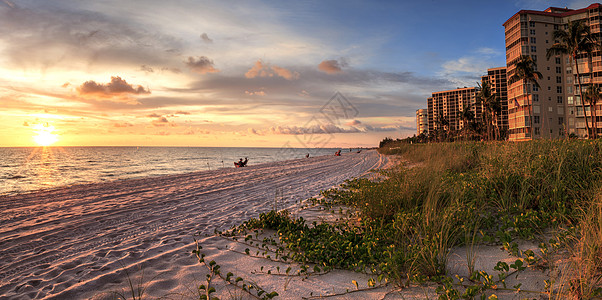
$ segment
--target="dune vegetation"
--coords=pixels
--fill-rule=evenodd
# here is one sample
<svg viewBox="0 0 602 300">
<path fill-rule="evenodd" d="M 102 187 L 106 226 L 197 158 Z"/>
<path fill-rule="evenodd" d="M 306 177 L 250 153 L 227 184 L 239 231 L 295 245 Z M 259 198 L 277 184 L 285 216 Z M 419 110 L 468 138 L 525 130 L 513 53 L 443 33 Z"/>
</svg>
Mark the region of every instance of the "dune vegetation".
<svg viewBox="0 0 602 300">
<path fill-rule="evenodd" d="M 543 290 L 530 292 L 545 294 L 552 298 L 572 297 L 585 299 L 602 297 L 602 144 L 597 141 L 569 140 L 542 140 L 522 143 L 495 142 L 491 143 L 471 142 L 412 144 L 396 141 L 386 143 L 379 149 L 381 153 L 400 156 L 402 162 L 398 167 L 381 172 L 380 180 L 356 179 L 347 182 L 340 188 L 323 192 L 323 198 L 312 200 L 330 209 L 348 207 L 352 217 L 341 223 L 306 224 L 305 220 L 292 218 L 284 211 L 267 213 L 240 226 L 237 232 L 264 229 L 276 230 L 280 245 L 279 256 L 308 266 L 300 270 L 307 272 L 326 272 L 334 268 L 348 269 L 374 275 L 369 285 L 377 287 L 386 284 L 395 284 L 401 287 L 426 283 L 438 285 L 437 292 L 441 299 L 468 299 L 479 297 L 494 299 L 496 290 L 519 292 L 522 285 L 507 286 L 505 280 L 508 275 L 531 268 L 548 269 L 559 268 L 554 262 L 560 257 L 568 262 L 561 278 L 548 278 Z M 465 278 L 451 274 L 445 269 L 451 249 L 487 245 L 503 248 L 517 259 L 512 263 L 498 262 L 494 270 L 471 269 L 469 250 L 467 258 L 470 275 Z M 530 241 L 540 246 L 534 251 L 520 248 L 520 241 Z"/>
</svg>

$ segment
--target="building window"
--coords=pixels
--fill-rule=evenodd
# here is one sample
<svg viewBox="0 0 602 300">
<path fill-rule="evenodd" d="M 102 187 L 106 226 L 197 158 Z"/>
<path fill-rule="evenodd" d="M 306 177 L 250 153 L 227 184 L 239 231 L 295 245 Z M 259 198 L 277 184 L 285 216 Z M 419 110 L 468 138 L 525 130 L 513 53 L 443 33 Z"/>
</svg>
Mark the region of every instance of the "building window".
<svg viewBox="0 0 602 300">
<path fill-rule="evenodd" d="M 562 77 L 558 76 L 556 78 L 556 83 L 562 83 Z"/>
<path fill-rule="evenodd" d="M 573 92 L 573 87 L 571 86 L 567 86 L 567 93 L 572 94 Z"/>
<path fill-rule="evenodd" d="M 561 62 L 561 59 L 558 57 L 555 58 L 555 63 L 558 64 L 562 63 Z"/>
<path fill-rule="evenodd" d="M 537 62 L 537 55 L 531 55 L 532 60 L 535 62 Z"/>
<path fill-rule="evenodd" d="M 561 72 L 562 74 L 562 68 L 558 66 L 556 68 L 556 73 L 560 74 Z"/>
<path fill-rule="evenodd" d="M 539 95 L 537 94 L 533 94 L 532 97 L 534 102 L 538 102 L 539 100 Z"/>
<path fill-rule="evenodd" d="M 564 123 L 564 118 L 562 117 L 558 117 L 558 125 L 563 125 Z"/>
<path fill-rule="evenodd" d="M 534 124 L 539 124 L 540 122 L 540 116 L 533 116 L 533 120 Z"/>
<path fill-rule="evenodd" d="M 567 100 L 568 105 L 573 105 L 573 96 L 569 96 L 568 95 Z"/>
<path fill-rule="evenodd" d="M 557 93 L 562 93 L 562 86 L 557 86 Z"/>
<path fill-rule="evenodd" d="M 535 22 L 531 21 L 529 23 L 530 28 L 531 27 L 535 27 Z"/>
<path fill-rule="evenodd" d="M 558 30 L 558 25 L 555 24 L 554 26 L 554 30 Z"/>
<path fill-rule="evenodd" d="M 548 91 L 551 91 L 551 86 L 548 86 Z"/>
<path fill-rule="evenodd" d="M 536 46 L 531 46 L 530 49 L 531 52 L 536 52 Z"/>
<path fill-rule="evenodd" d="M 535 127 L 534 130 L 534 134 L 536 135 L 540 135 L 540 128 L 539 127 Z"/>
<path fill-rule="evenodd" d="M 531 37 L 530 39 L 530 43 L 534 43 L 532 44 L 536 43 L 536 38 L 535 37 Z"/>
<path fill-rule="evenodd" d="M 536 33 L 535 29 L 530 29 L 530 33 L 531 35 L 535 35 Z"/>
<path fill-rule="evenodd" d="M 539 91 L 539 90 L 538 86 L 534 85 L 533 86 L 533 91 L 535 92 Z"/>
<path fill-rule="evenodd" d="M 563 96 L 557 96 L 557 103 L 561 104 L 562 102 L 563 104 Z"/>
</svg>

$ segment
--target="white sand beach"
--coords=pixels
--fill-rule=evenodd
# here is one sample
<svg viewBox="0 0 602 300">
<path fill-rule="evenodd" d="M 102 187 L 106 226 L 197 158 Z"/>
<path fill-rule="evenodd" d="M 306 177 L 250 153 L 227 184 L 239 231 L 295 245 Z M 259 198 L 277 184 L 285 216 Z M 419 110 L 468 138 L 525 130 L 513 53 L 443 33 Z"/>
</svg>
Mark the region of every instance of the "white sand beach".
<svg viewBox="0 0 602 300">
<path fill-rule="evenodd" d="M 241 270 L 252 273 L 259 264 L 249 257 L 228 250 L 228 241 L 212 235 L 215 229 L 227 229 L 274 208 L 275 199 L 279 209 L 299 207 L 302 201 L 317 195 L 323 190 L 337 186 L 347 179 L 364 176 L 371 170 L 385 167 L 389 160 L 375 151 L 364 151 L 360 153 L 346 153 L 339 157 L 328 156 L 251 166 L 170 176 L 96 184 L 81 185 L 0 198 L 0 299 L 66 299 L 115 298 L 115 292 L 130 295 L 128 277 L 135 286 L 146 287 L 145 296 L 153 299 L 160 297 L 179 299 L 198 298 L 196 287 L 205 280 L 206 269 L 190 251 L 195 250 L 194 235 L 199 232 L 206 237 L 201 242 L 207 245 L 207 254 L 220 263 L 224 272 L 231 267 L 235 273 Z M 352 288 L 351 280 L 331 275 L 330 279 L 311 277 L 300 286 L 267 278 L 265 291 L 277 290 L 283 299 L 323 294 L 344 288 Z M 235 291 L 220 289 L 216 296 L 236 298 Z"/>
</svg>

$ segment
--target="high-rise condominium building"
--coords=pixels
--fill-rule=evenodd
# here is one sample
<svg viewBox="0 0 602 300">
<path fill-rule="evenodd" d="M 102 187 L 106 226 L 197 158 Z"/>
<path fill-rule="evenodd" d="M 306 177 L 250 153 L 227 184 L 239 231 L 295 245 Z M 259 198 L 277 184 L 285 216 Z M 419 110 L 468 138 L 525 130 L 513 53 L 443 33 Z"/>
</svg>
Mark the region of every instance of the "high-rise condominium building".
<svg viewBox="0 0 602 300">
<path fill-rule="evenodd" d="M 600 37 L 601 15 L 601 4 L 593 4 L 585 8 L 573 10 L 573 9 L 551 7 L 543 11 L 521 10 L 504 23 L 505 33 L 507 75 L 510 79 L 515 73 L 516 63 L 522 55 L 529 55 L 536 64 L 536 68 L 544 77 L 538 80 L 540 89 L 522 80 L 508 83 L 509 140 L 524 140 L 542 138 L 557 138 L 573 133 L 581 137 L 587 136 L 584 113 L 581 105 L 576 68 L 569 55 L 552 56 L 546 60 L 546 52 L 556 42 L 552 37 L 554 31 L 567 29 L 567 22 L 584 21 L 595 36 Z M 599 49 L 590 56 L 584 53 L 578 55 L 577 60 L 582 85 L 592 83 L 602 83 L 602 63 Z M 590 122 L 590 107 L 585 107 Z M 602 109 L 598 104 L 597 112 Z"/>
<path fill-rule="evenodd" d="M 506 67 L 500 67 L 498 68 L 492 68 L 487 70 L 487 75 L 481 76 L 482 83 L 488 82 L 491 88 L 492 94 L 500 101 L 501 110 L 497 117 L 496 123 L 502 136 L 506 138 L 509 126 L 508 121 L 508 105 L 507 84 Z"/>
<path fill-rule="evenodd" d="M 419 135 L 422 133 L 428 134 L 428 116 L 427 109 L 418 109 L 416 112 L 416 117 L 417 135 Z"/>
<path fill-rule="evenodd" d="M 432 93 L 432 97 L 428 97 L 428 123 L 429 135 L 437 131 L 445 130 L 449 132 L 460 131 L 464 125 L 464 120 L 462 119 L 461 112 L 466 106 L 470 105 L 472 111 L 477 119 L 481 119 L 481 106 L 476 104 L 476 99 L 479 89 L 475 87 L 465 88 L 467 87 L 446 91 L 436 92 Z"/>
</svg>

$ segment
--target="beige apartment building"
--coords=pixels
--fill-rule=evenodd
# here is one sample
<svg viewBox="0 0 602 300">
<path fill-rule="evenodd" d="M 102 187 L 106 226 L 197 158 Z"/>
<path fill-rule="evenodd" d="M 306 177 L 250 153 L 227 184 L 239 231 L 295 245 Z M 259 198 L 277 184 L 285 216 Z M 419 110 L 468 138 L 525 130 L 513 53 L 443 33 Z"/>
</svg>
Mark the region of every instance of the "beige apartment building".
<svg viewBox="0 0 602 300">
<path fill-rule="evenodd" d="M 487 70 L 487 75 L 482 76 L 481 81 L 483 83 L 488 82 L 491 88 L 492 94 L 499 99 L 501 106 L 501 113 L 497 117 L 496 122 L 502 136 L 506 136 L 509 128 L 508 117 L 508 105 L 507 84 L 506 67 L 500 67 L 496 68 L 492 68 Z"/>
<path fill-rule="evenodd" d="M 428 134 L 428 114 L 427 109 L 420 109 L 416 110 L 416 120 L 417 134 L 415 135 L 419 135 L 422 133 Z"/>
<path fill-rule="evenodd" d="M 475 87 L 465 87 L 452 90 L 436 92 L 432 93 L 432 97 L 429 97 L 427 101 L 428 105 L 428 127 L 429 133 L 444 129 L 451 132 L 455 131 L 459 131 L 465 126 L 461 116 L 461 112 L 466 105 L 471 105 L 471 109 L 475 115 L 476 118 L 480 119 L 482 110 L 480 106 L 476 105 L 476 99 L 479 89 Z M 445 119 L 448 123 L 448 125 L 443 125 L 441 118 Z"/>
<path fill-rule="evenodd" d="M 587 134 L 576 75 L 571 58 L 567 55 L 553 56 L 546 60 L 546 52 L 555 42 L 552 38 L 554 30 L 565 29 L 568 22 L 581 20 L 588 24 L 593 34 L 600 36 L 601 4 L 593 4 L 585 8 L 573 10 L 573 9 L 551 7 L 543 11 L 521 10 L 504 23 L 506 52 L 507 75 L 510 79 L 515 72 L 515 65 L 521 55 L 529 55 L 536 63 L 537 69 L 544 77 L 538 80 L 540 88 L 527 84 L 521 80 L 509 83 L 508 92 L 508 106 L 509 140 L 525 140 L 541 138 L 558 138 L 573 133 L 583 138 Z M 582 85 L 588 85 L 593 79 L 593 83 L 602 83 L 602 65 L 600 51 L 595 51 L 591 59 L 585 53 L 577 58 Z M 590 116 L 590 108 L 586 107 L 586 114 Z M 599 116 L 602 108 L 600 104 L 597 109 Z"/>
</svg>

